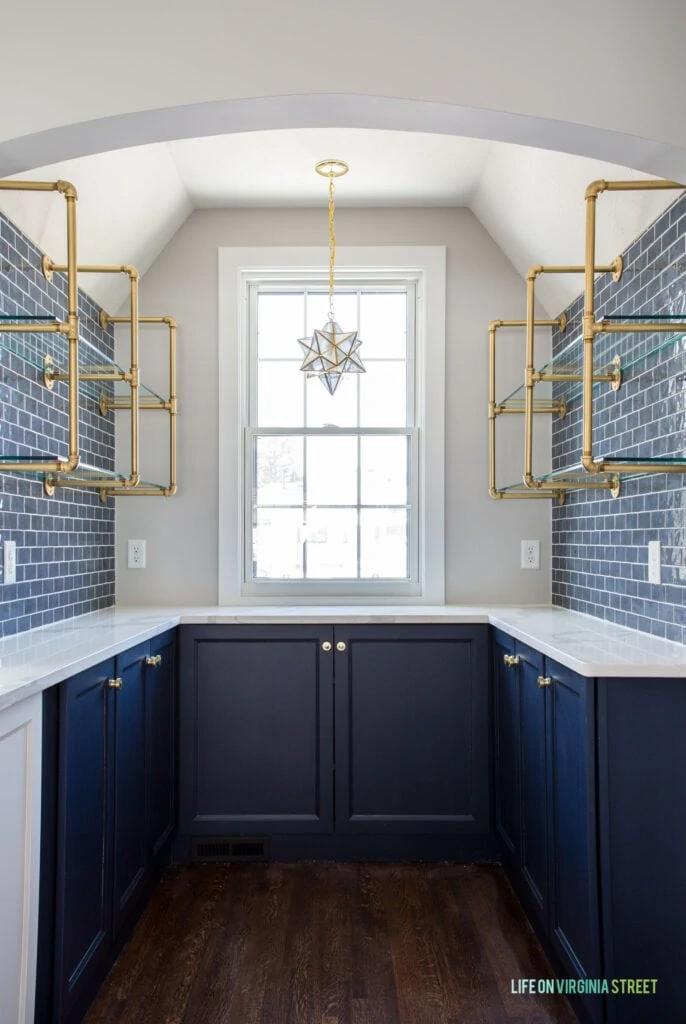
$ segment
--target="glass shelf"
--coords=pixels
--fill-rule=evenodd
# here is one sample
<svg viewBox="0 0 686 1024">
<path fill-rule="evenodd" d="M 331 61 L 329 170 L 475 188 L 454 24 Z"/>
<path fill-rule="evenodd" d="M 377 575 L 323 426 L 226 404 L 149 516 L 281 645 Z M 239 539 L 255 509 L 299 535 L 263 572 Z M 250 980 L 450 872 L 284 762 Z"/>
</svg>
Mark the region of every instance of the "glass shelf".
<svg viewBox="0 0 686 1024">
<path fill-rule="evenodd" d="M 62 487 L 96 487 L 107 492 L 108 486 L 114 485 L 112 493 L 128 492 L 133 493 L 138 490 L 153 491 L 163 493 L 169 485 L 141 480 L 137 487 L 125 488 L 119 486 L 128 478 L 125 474 L 82 463 L 72 472 L 44 472 L 32 470 L 19 470 L 19 475 L 39 481 L 52 490 L 55 486 Z M 0 456 L 0 461 L 7 463 L 34 462 L 38 463 L 67 461 L 63 459 L 56 459 L 54 455 L 45 453 L 40 455 L 24 455 Z"/>
<path fill-rule="evenodd" d="M 601 317 L 600 323 L 605 322 L 618 323 L 626 321 L 633 322 L 673 322 L 677 321 L 682 322 L 686 322 L 686 313 L 678 314 L 635 314 L 629 315 L 621 314 L 609 315 Z"/>
<path fill-rule="evenodd" d="M 657 467 L 662 466 L 682 466 L 686 468 L 686 456 L 661 456 L 633 457 L 618 455 L 604 457 L 603 461 L 607 464 L 646 464 Z M 637 476 L 644 475 L 639 473 Z"/>
<path fill-rule="evenodd" d="M 596 346 L 603 345 L 602 361 L 596 364 L 594 372 L 596 376 L 610 374 L 615 369 L 614 358 L 619 357 L 623 384 L 632 376 L 631 371 L 646 364 L 651 357 L 658 356 L 671 349 L 676 351 L 680 342 L 686 354 L 686 334 L 680 333 L 661 339 L 658 343 L 649 344 L 650 333 L 633 334 L 628 324 L 626 332 L 602 335 L 602 342 L 596 341 Z M 536 381 L 534 392 L 534 409 L 542 407 L 549 409 L 552 403 L 563 401 L 568 405 L 583 395 L 583 381 Z M 570 342 L 555 356 L 537 369 L 536 373 L 582 373 L 582 340 L 580 335 Z M 524 406 L 526 388 L 523 383 L 496 406 L 517 411 Z M 611 389 L 609 381 L 595 381 L 594 392 L 599 388 Z M 661 319 L 686 321 L 686 313 L 679 317 L 664 317 Z M 642 322 L 648 322 L 649 317 L 635 317 Z M 617 322 L 628 318 L 608 318 Z M 633 339 L 627 347 L 627 338 Z"/>
<path fill-rule="evenodd" d="M 610 473 L 599 473 L 597 474 L 586 472 L 580 464 L 570 466 L 554 470 L 544 474 L 537 475 L 533 478 L 538 482 L 545 483 L 550 483 L 562 480 L 582 486 L 585 484 L 591 484 L 595 481 L 602 481 L 613 475 Z"/>
<path fill-rule="evenodd" d="M 124 378 L 128 371 L 113 359 L 105 355 L 94 345 L 81 337 L 78 342 L 79 390 L 84 398 L 99 404 L 102 395 L 123 399 L 130 399 L 131 393 L 130 385 Z M 24 334 L 0 333 L 0 351 L 4 350 L 23 360 L 39 372 L 42 380 L 47 369 L 60 376 L 53 381 L 53 388 L 65 383 L 68 368 L 65 338 L 57 334 Z M 139 381 L 139 400 L 141 405 L 164 403 L 165 399 L 143 383 Z M 54 317 L 3 316 L 0 320 L 11 322 L 39 320 L 57 322 Z M 83 379 L 85 374 L 105 375 L 111 379 Z"/>
<path fill-rule="evenodd" d="M 108 491 L 108 486 L 112 487 L 112 495 L 128 491 L 132 493 L 138 490 L 144 490 L 165 491 L 165 485 L 140 480 L 137 487 L 124 488 L 120 486 L 128 477 L 124 474 L 88 465 L 83 463 L 70 473 L 62 473 L 42 475 L 48 485 L 63 487 L 98 487 L 102 491 Z"/>
<path fill-rule="evenodd" d="M 59 323 L 58 318 L 51 315 L 7 314 L 0 314 L 0 323 L 23 323 L 28 322 L 47 323 Z"/>
</svg>

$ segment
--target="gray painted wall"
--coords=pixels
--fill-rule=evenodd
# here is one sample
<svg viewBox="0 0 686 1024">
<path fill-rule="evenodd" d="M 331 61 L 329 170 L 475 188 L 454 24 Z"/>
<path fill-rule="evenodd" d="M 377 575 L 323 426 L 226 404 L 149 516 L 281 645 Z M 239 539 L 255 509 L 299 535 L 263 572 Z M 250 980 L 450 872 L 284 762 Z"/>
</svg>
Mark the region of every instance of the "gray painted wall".
<svg viewBox="0 0 686 1024">
<path fill-rule="evenodd" d="M 488 497 L 487 368 L 489 319 L 523 317 L 525 292 L 521 277 L 472 214 L 467 209 L 342 209 L 336 219 L 339 245 L 445 245 L 447 249 L 446 484 L 446 601 L 450 603 L 547 603 L 550 598 L 550 505 L 543 501 L 495 502 Z M 223 246 L 326 245 L 326 212 L 320 209 L 242 210 L 201 210 L 191 216 L 142 279 L 141 312 L 145 315 L 170 314 L 179 322 L 179 492 L 173 499 L 124 498 L 117 503 L 117 601 L 127 604 L 179 603 L 214 604 L 217 600 L 217 248 Z M 499 425 L 500 485 L 521 478 L 521 418 L 501 417 Z M 522 382 L 523 337 L 511 334 L 502 338 L 498 393 L 504 394 Z M 143 473 L 166 479 L 166 442 L 162 419 L 144 424 Z M 142 364 L 145 377 L 165 388 L 166 355 L 164 338 L 142 340 Z M 543 567 L 538 572 L 519 569 L 520 539 L 541 539 Z M 144 571 L 126 569 L 126 538 L 146 538 L 148 546 L 148 568 Z M 539 451 L 550 457 L 549 424 L 540 424 Z"/>
</svg>

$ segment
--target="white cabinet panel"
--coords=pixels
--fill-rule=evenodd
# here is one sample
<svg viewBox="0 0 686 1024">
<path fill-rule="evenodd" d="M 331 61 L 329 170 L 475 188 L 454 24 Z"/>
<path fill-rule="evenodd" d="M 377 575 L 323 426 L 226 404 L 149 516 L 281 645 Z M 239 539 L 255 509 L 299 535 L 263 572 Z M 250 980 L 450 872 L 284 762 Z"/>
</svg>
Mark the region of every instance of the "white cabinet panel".
<svg viewBox="0 0 686 1024">
<path fill-rule="evenodd" d="M 10 1024 L 32 1024 L 34 1015 L 37 938 L 40 832 L 42 698 L 38 695 L 0 712 L 0 1004 L 3 1020 Z"/>
</svg>

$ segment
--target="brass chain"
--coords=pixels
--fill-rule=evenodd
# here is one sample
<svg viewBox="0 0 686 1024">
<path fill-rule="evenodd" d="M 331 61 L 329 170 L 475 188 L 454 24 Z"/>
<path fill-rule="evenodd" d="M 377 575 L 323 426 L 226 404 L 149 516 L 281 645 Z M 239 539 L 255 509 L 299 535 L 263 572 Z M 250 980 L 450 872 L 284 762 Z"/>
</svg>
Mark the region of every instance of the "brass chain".
<svg viewBox="0 0 686 1024">
<path fill-rule="evenodd" d="M 329 311 L 328 318 L 330 322 L 334 322 L 334 272 L 336 249 L 336 243 L 334 223 L 335 204 L 334 191 L 334 175 L 330 171 L 329 178 L 329 212 L 328 216 L 329 224 L 330 248 L 329 275 Z"/>
</svg>

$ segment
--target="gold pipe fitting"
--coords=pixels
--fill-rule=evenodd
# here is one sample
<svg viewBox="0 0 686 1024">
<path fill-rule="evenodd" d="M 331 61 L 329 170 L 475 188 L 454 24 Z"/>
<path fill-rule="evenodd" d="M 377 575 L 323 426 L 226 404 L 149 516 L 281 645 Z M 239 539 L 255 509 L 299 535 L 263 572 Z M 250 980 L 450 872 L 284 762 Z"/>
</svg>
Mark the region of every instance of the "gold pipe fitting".
<svg viewBox="0 0 686 1024">
<path fill-rule="evenodd" d="M 78 194 L 74 185 L 68 181 L 64 180 L 58 180 L 55 184 L 56 191 L 62 194 L 66 197 L 74 200 L 78 200 Z"/>
<path fill-rule="evenodd" d="M 602 178 L 589 183 L 585 191 L 585 200 L 592 200 L 598 197 L 597 196 L 608 188 L 608 182 Z"/>
</svg>

